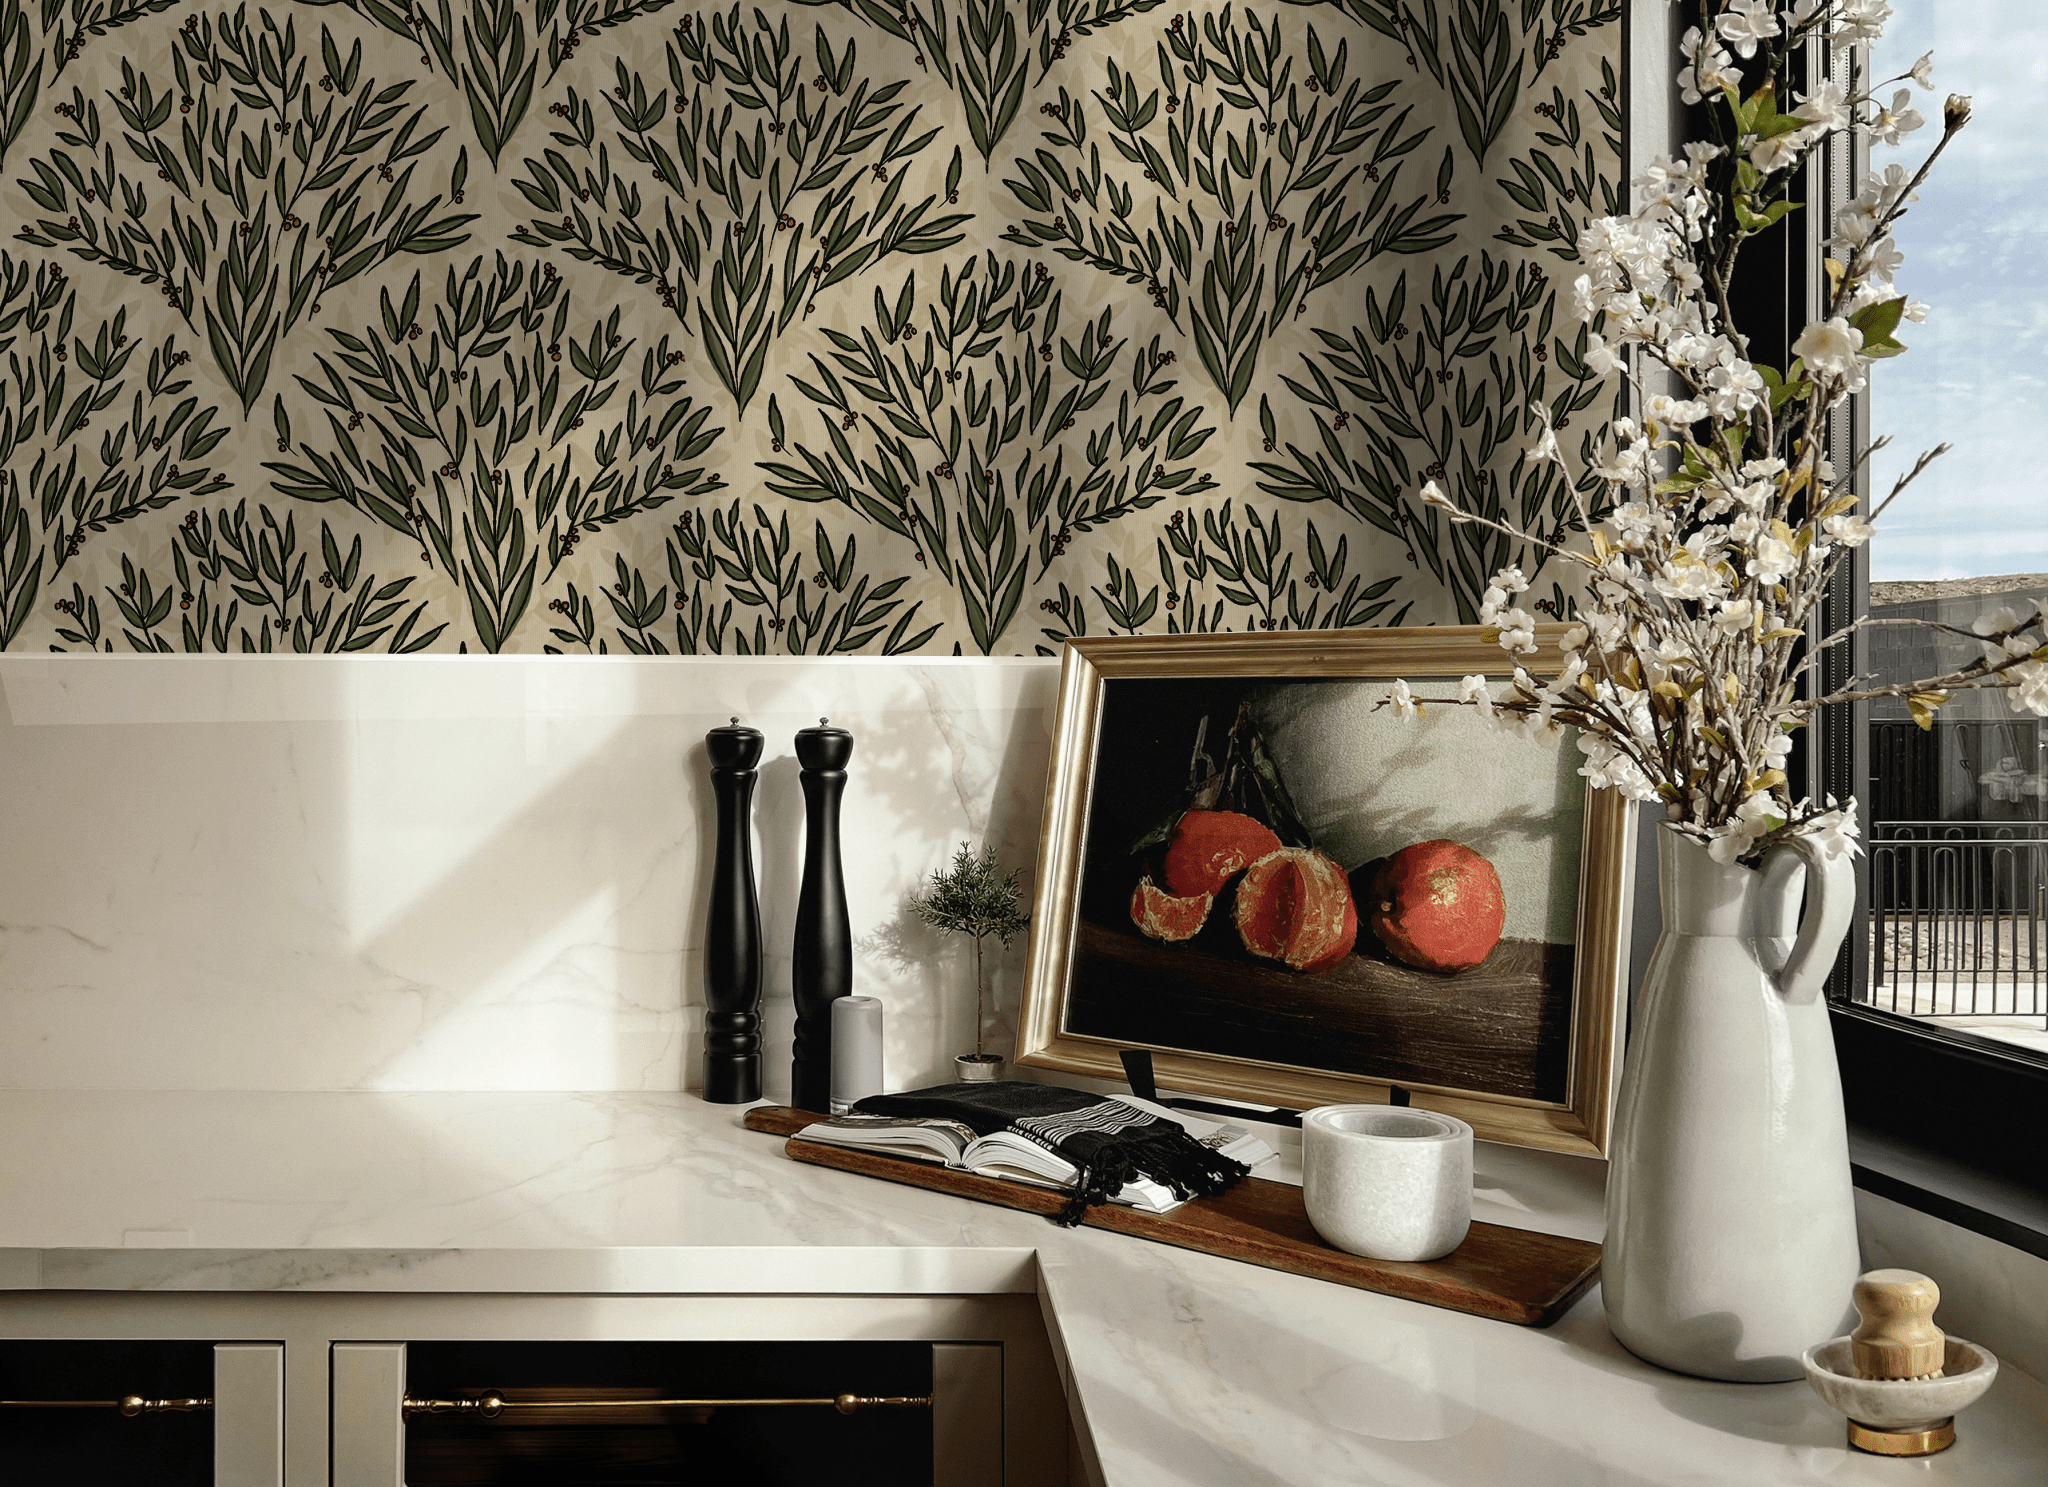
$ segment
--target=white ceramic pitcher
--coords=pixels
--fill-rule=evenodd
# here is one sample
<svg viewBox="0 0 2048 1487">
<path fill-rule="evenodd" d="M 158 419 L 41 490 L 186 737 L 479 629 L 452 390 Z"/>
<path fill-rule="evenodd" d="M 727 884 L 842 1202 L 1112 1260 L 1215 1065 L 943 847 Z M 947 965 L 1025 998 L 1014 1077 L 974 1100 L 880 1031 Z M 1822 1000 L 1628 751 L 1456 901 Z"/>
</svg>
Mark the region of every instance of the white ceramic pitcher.
<svg viewBox="0 0 2048 1487">
<path fill-rule="evenodd" d="M 1848 858 L 1829 860 L 1805 839 L 1774 848 L 1759 869 L 1718 863 L 1694 840 L 1660 824 L 1658 839 L 1663 926 L 1639 994 L 1628 1044 L 1611 1153 L 1602 1282 L 1610 1328 L 1629 1351 L 1665 1368 L 1715 1379 L 1764 1382 L 1800 1378 L 1802 1350 L 1845 1331 L 1859 1259 L 1838 1067 L 1821 987 L 1853 915 L 1855 883 Z M 1803 886 L 1807 888 L 1804 918 L 1795 926 Z"/>
</svg>

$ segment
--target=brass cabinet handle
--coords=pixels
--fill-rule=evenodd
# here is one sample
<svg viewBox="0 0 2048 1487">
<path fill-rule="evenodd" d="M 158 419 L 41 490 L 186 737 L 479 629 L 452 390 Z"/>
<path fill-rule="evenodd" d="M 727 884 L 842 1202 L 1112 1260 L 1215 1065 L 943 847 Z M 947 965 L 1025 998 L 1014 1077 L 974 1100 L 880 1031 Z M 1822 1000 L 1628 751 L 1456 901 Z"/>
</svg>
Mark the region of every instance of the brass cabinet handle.
<svg viewBox="0 0 2048 1487">
<path fill-rule="evenodd" d="M 508 1400 L 494 1390 L 478 1396 L 453 1399 L 423 1399 L 405 1396 L 402 1405 L 405 1416 L 471 1414 L 494 1419 L 507 1409 L 525 1410 L 600 1409 L 680 1407 L 705 1408 L 754 1407 L 830 1407 L 847 1416 L 864 1409 L 930 1409 L 931 1396 L 863 1396 L 847 1393 L 827 1397 L 606 1399 Z"/>
<path fill-rule="evenodd" d="M 0 1408 L 69 1409 L 115 1409 L 127 1417 L 164 1412 L 210 1411 L 214 1407 L 212 1398 L 175 1398 L 153 1399 L 131 1394 L 112 1400 L 0 1400 Z"/>
</svg>

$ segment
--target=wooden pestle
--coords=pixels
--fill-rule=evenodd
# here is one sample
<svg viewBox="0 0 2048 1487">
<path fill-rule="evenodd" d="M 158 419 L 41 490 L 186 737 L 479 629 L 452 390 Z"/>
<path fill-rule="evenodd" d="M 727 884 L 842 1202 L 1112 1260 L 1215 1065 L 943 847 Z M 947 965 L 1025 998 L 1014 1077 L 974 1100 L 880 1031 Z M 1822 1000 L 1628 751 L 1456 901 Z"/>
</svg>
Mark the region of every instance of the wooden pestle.
<svg viewBox="0 0 2048 1487">
<path fill-rule="evenodd" d="M 1865 1379 L 1913 1379 L 1939 1377 L 1944 1373 L 1945 1337 L 1931 1319 L 1941 1297 L 1937 1285 L 1927 1276 L 1905 1269 L 1878 1269 L 1861 1275 L 1854 1288 L 1852 1299 L 1862 1321 L 1851 1334 L 1853 1362 L 1858 1376 Z"/>
</svg>

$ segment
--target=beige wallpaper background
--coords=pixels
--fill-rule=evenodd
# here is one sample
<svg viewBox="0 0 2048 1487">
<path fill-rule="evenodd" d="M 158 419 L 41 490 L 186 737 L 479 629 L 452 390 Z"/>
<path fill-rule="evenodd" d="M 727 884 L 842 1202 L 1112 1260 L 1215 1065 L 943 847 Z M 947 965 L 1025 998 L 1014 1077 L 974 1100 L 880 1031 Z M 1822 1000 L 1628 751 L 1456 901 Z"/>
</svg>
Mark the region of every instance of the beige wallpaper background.
<svg viewBox="0 0 2048 1487">
<path fill-rule="evenodd" d="M 1572 450 L 1607 416 L 1614 388 L 1581 368 L 1567 304 L 1578 225 L 1619 205 L 1618 0 L 1366 0 L 1185 9 L 1108 0 L 877 0 L 700 10 L 662 0 L 435 0 L 408 15 L 378 0 L 224 8 L 161 0 L 8 0 L 0 9 L 0 635 L 6 649 L 1031 654 L 1081 634 L 1469 621 L 1490 570 L 1523 554 L 1480 528 L 1449 529 L 1417 494 L 1430 476 L 1543 531 L 1571 520 L 1563 483 L 1518 463 L 1532 397 L 1548 403 Z"/>
</svg>

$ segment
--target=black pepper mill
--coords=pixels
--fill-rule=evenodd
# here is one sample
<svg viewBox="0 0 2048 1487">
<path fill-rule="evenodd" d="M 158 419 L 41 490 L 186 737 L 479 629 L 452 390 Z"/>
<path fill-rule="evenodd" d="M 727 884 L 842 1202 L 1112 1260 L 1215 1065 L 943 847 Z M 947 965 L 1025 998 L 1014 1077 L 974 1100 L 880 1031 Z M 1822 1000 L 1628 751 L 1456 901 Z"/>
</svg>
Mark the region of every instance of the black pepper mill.
<svg viewBox="0 0 2048 1487">
<path fill-rule="evenodd" d="M 707 1102 L 728 1104 L 753 1102 L 761 1098 L 760 1004 L 762 985 L 759 912 L 751 850 L 751 802 L 764 740 L 760 731 L 741 725 L 735 716 L 729 726 L 711 729 L 705 736 L 717 806 L 717 844 L 706 941 L 705 970 L 706 1016 L 703 1089 Z"/>
<path fill-rule="evenodd" d="M 818 726 L 798 731 L 796 745 L 806 806 L 806 850 L 793 945 L 792 987 L 796 1011 L 791 1103 L 799 1110 L 829 1111 L 831 1068 L 831 1003 L 852 991 L 851 938 L 839 844 L 839 812 L 853 741 L 852 735 L 821 718 Z"/>
</svg>

